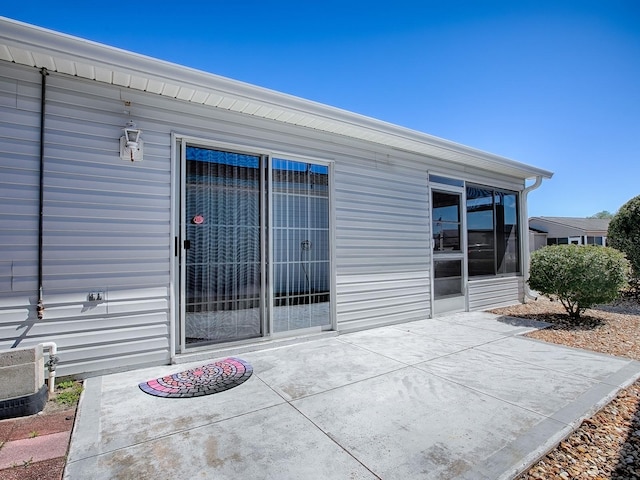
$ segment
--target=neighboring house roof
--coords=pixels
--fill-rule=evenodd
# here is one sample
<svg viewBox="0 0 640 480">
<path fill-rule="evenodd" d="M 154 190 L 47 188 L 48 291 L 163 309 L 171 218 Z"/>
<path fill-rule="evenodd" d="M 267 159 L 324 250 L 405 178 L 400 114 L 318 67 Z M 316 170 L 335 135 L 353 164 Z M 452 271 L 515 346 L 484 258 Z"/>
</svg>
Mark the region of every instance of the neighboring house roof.
<svg viewBox="0 0 640 480">
<path fill-rule="evenodd" d="M 531 230 L 546 232 L 555 236 L 559 232 L 568 231 L 567 235 L 571 235 L 577 231 L 582 232 L 583 235 L 593 234 L 600 235 L 606 235 L 610 221 L 610 219 L 590 218 L 560 217 L 531 217 L 529 220 L 529 226 Z"/>
<path fill-rule="evenodd" d="M 304 127 L 380 144 L 466 166 L 471 166 L 522 179 L 537 177 L 551 178 L 551 172 L 406 128 L 340 109 L 182 66 L 5 18 L 0 16 L 0 59 L 18 64 L 35 67 L 136 90 L 144 91 L 185 101 Z"/>
</svg>

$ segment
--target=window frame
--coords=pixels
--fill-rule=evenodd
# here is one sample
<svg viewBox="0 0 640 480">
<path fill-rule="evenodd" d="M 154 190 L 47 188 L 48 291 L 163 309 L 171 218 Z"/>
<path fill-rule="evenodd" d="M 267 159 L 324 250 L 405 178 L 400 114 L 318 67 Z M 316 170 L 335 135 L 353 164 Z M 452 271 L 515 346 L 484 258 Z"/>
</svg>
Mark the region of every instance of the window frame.
<svg viewBox="0 0 640 480">
<path fill-rule="evenodd" d="M 523 254 L 521 250 L 522 245 L 521 230 L 521 206 L 520 196 L 518 191 L 470 182 L 466 182 L 465 186 L 466 200 L 465 206 L 467 245 L 467 264 L 469 280 L 483 278 L 518 276 L 522 274 L 522 262 Z M 492 273 L 487 273 L 486 271 L 474 272 L 474 263 L 479 260 L 472 258 L 471 252 L 472 244 L 471 239 L 473 230 L 470 226 L 474 223 L 470 217 L 469 203 L 477 198 L 471 193 L 471 189 L 478 189 L 487 192 L 486 198 L 491 198 L 491 214 L 492 230 L 490 239 L 493 243 L 491 249 L 493 258 Z M 515 224 L 511 224 L 509 235 L 505 235 L 506 229 L 506 217 L 505 206 L 503 205 L 503 211 L 499 216 L 497 198 L 507 196 L 513 196 L 515 205 Z M 505 260 L 508 251 L 515 255 L 515 261 L 510 263 L 515 264 L 515 269 L 506 268 Z M 515 245 L 508 249 L 508 238 L 515 238 Z M 502 228 L 498 228 L 498 219 L 502 219 Z M 477 242 L 472 245 L 485 245 Z"/>
</svg>

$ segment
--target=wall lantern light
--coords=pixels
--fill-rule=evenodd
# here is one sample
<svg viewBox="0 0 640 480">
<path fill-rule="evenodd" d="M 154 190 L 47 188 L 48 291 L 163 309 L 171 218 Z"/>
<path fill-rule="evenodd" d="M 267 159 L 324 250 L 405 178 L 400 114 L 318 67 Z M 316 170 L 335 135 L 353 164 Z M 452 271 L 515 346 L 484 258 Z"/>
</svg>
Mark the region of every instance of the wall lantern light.
<svg viewBox="0 0 640 480">
<path fill-rule="evenodd" d="M 142 131 L 136 127 L 135 123 L 130 120 L 123 130 L 124 134 L 120 139 L 120 156 L 123 160 L 140 161 L 143 159 L 143 142 L 141 138 Z"/>
</svg>

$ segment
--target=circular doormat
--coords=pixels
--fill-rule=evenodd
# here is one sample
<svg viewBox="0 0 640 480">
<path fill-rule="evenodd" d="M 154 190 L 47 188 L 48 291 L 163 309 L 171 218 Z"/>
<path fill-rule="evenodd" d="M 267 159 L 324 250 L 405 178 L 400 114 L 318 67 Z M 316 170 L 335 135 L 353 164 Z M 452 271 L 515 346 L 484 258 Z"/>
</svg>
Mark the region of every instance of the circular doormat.
<svg viewBox="0 0 640 480">
<path fill-rule="evenodd" d="M 244 383 L 252 374 L 253 370 L 252 366 L 241 359 L 231 357 L 199 367 L 138 384 L 141 390 L 151 395 L 170 398 L 187 398 L 208 395 L 224 391 Z"/>
</svg>

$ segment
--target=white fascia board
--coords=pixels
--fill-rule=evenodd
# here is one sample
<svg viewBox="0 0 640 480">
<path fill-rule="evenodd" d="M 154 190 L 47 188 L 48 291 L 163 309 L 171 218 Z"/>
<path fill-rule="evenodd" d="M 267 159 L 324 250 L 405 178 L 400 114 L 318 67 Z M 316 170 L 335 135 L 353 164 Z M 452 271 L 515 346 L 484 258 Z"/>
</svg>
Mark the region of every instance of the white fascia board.
<svg viewBox="0 0 640 480">
<path fill-rule="evenodd" d="M 341 125 L 339 134 L 358 138 L 375 136 L 373 142 L 392 145 L 397 142 L 407 151 L 439 157 L 443 155 L 462 165 L 486 164 L 499 173 L 514 175 L 524 179 L 535 177 L 552 178 L 552 172 L 407 128 L 341 109 L 183 66 L 113 47 L 9 19 L 0 16 L 0 44 L 27 50 L 31 52 L 92 66 L 137 78 L 159 81 L 200 92 L 220 95 L 252 104 L 258 104 L 265 107 L 297 113 L 315 120 L 326 121 L 327 131 L 335 132 L 331 125 L 337 123 Z M 354 129 L 361 134 L 342 132 L 348 129 Z"/>
</svg>

